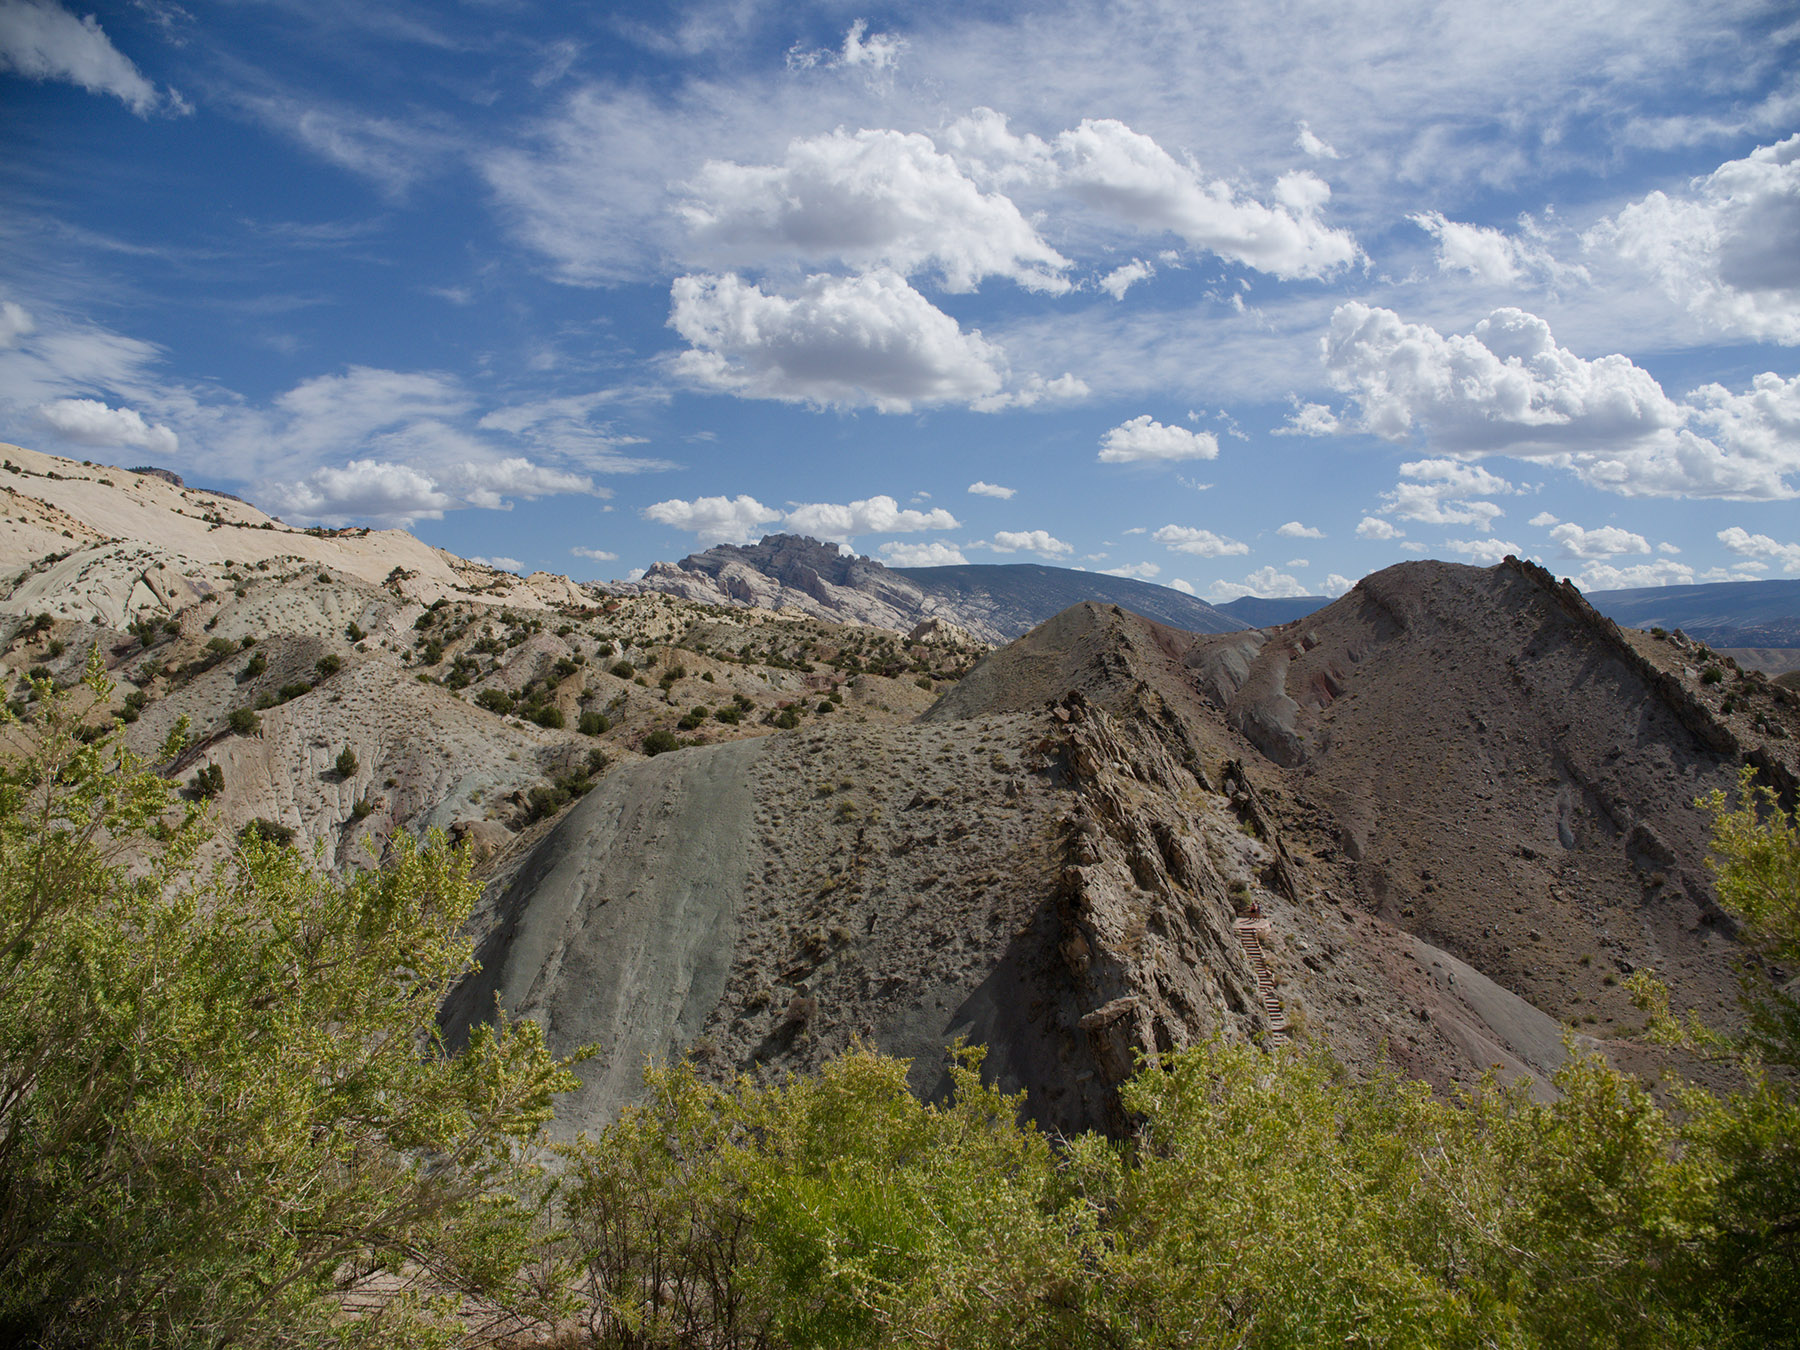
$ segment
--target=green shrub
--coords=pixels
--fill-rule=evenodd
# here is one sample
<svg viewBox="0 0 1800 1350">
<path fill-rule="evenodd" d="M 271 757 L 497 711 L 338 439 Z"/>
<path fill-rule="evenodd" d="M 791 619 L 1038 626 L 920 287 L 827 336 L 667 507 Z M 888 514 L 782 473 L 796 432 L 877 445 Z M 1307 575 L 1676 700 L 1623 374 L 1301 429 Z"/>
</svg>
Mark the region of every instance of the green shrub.
<svg viewBox="0 0 1800 1350">
<path fill-rule="evenodd" d="M 195 795 L 203 799 L 209 799 L 217 796 L 223 792 L 225 783 L 222 766 L 215 764 L 202 765 L 190 781 L 190 788 Z"/>
<path fill-rule="evenodd" d="M 259 843 L 279 848 L 291 846 L 297 834 L 293 828 L 266 818 L 258 817 L 249 822 L 239 830 L 237 838 L 240 844 L 247 846 Z"/>
<path fill-rule="evenodd" d="M 393 1303 L 370 1320 L 346 1320 L 342 1300 L 380 1271 L 428 1270 L 436 1290 L 515 1300 L 532 1211 L 510 1198 L 530 1183 L 516 1161 L 548 1115 L 551 1095 L 572 1085 L 530 1024 L 477 1029 L 466 1051 L 449 1055 L 435 1017 L 443 995 L 470 966 L 470 942 L 459 931 L 476 895 L 462 864 L 439 840 L 422 849 L 400 835 L 389 863 L 343 884 L 322 877 L 298 851 L 270 845 L 289 832 L 271 822 L 251 822 L 230 865 L 196 871 L 188 864 L 204 836 L 197 816 L 169 825 L 173 789 L 113 744 L 79 745 L 70 734 L 82 719 L 58 696 L 22 759 L 0 764 L 0 951 L 31 943 L 31 960 L 0 967 L 0 1323 L 6 1343 L 36 1346 L 380 1346 L 443 1343 L 456 1325 L 425 1306 Z M 90 668 L 94 696 L 106 698 L 103 675 Z"/>
<path fill-rule="evenodd" d="M 642 753 L 652 757 L 663 753 L 681 748 L 681 742 L 668 728 L 656 728 L 646 735 L 641 744 Z"/>
<path fill-rule="evenodd" d="M 477 706 L 500 715 L 507 715 L 514 711 L 516 704 L 515 698 L 505 690 L 497 688 L 486 688 L 477 693 L 474 700 Z"/>
<path fill-rule="evenodd" d="M 581 713 L 578 725 L 579 730 L 583 735 L 596 736 L 603 734 L 610 729 L 610 720 L 602 713 L 595 710 L 588 710 Z"/>
<path fill-rule="evenodd" d="M 257 733 L 260 728 L 260 720 L 255 711 L 247 707 L 242 707 L 232 711 L 227 718 L 228 727 L 233 734 L 247 736 Z"/>
<path fill-rule="evenodd" d="M 341 658 L 334 653 L 328 653 L 316 660 L 314 669 L 320 680 L 328 679 L 339 671 L 342 665 Z"/>
<path fill-rule="evenodd" d="M 246 682 L 260 676 L 267 668 L 267 659 L 264 653 L 256 652 L 240 671 L 238 676 L 239 682 Z"/>
<path fill-rule="evenodd" d="M 530 720 L 541 727 L 549 729 L 562 729 L 565 725 L 565 716 L 559 707 L 545 704 L 531 709 L 528 714 Z"/>
<path fill-rule="evenodd" d="M 346 780 L 354 777 L 359 766 L 357 757 L 352 748 L 346 745 L 340 752 L 336 758 L 334 766 L 338 777 Z"/>
<path fill-rule="evenodd" d="M 613 665 L 610 669 L 610 673 L 616 677 L 623 679 L 630 679 L 636 673 L 633 667 L 629 662 L 621 660 Z"/>
</svg>

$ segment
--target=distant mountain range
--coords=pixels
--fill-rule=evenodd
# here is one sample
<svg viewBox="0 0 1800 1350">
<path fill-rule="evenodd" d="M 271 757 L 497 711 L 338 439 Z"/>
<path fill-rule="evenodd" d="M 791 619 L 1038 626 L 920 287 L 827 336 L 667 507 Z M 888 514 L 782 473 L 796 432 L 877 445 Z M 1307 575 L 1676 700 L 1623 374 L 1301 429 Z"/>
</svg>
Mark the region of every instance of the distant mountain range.
<svg viewBox="0 0 1800 1350">
<path fill-rule="evenodd" d="M 926 619 L 952 623 L 986 642 L 1008 642 L 1071 605 L 1085 601 L 1114 605 L 1176 628 L 1199 633 L 1231 632 L 1253 626 L 1250 621 L 1170 588 L 1080 570 L 1031 564 L 890 568 L 870 558 L 843 554 L 836 545 L 794 535 L 770 535 L 754 545 L 720 545 L 673 563 L 657 563 L 636 583 L 614 583 L 614 589 L 630 592 L 658 591 L 705 603 L 797 609 L 827 620 L 859 622 L 907 631 Z"/>
<path fill-rule="evenodd" d="M 1589 592 L 1587 598 L 1597 609 L 1622 625 L 1643 629 L 1660 627 L 1671 631 L 1679 627 L 1686 635 L 1715 646 L 1742 648 L 1800 648 L 1800 580 L 1767 580 Z"/>
<path fill-rule="evenodd" d="M 1009 642 L 1073 604 L 1087 601 L 1114 605 L 1166 625 L 1201 634 L 1278 626 L 1304 617 L 1331 604 L 1329 596 L 1245 597 L 1217 606 L 1164 586 L 1094 572 L 1036 564 L 986 564 L 892 569 L 870 558 L 844 554 L 834 545 L 795 535 L 770 535 L 753 545 L 719 545 L 674 563 L 656 563 L 638 583 L 614 583 L 614 590 L 666 592 L 705 603 L 796 608 L 827 620 L 862 622 L 906 631 L 927 618 L 953 623 L 988 643 Z M 1691 637 L 1724 648 L 1800 648 L 1800 581 L 1756 581 L 1594 592 L 1587 597 L 1596 609 L 1626 627 L 1681 629 Z"/>
</svg>

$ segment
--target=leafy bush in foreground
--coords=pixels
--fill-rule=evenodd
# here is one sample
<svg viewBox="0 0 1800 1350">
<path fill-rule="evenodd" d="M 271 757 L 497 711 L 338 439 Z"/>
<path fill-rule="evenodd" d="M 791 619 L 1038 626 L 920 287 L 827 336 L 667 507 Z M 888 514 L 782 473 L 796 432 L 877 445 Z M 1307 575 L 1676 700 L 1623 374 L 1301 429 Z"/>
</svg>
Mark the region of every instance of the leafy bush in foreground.
<svg viewBox="0 0 1800 1350">
<path fill-rule="evenodd" d="M 527 1152 L 569 1078 L 530 1023 L 475 1030 L 468 1050 L 447 1055 L 434 1019 L 443 992 L 470 962 L 460 931 L 474 892 L 456 855 L 399 841 L 391 864 L 341 885 L 314 875 L 301 854 L 251 832 L 226 865 L 197 876 L 198 807 L 173 825 L 178 791 L 78 724 L 67 695 L 43 688 L 31 752 L 0 769 L 0 1342 L 50 1346 L 431 1344 L 454 1339 L 429 1299 L 466 1293 L 540 1318 L 582 1311 L 585 1343 L 626 1348 L 828 1347 L 1793 1346 L 1800 1267 L 1800 1110 L 1788 1070 L 1800 1061 L 1795 994 L 1753 972 L 1749 1029 L 1731 1037 L 1676 1019 L 1650 976 L 1634 986 L 1657 1035 L 1740 1068 L 1746 1088 L 1719 1095 L 1678 1087 L 1679 1116 L 1597 1056 L 1571 1055 L 1550 1104 L 1489 1080 L 1453 1102 L 1394 1076 L 1351 1083 L 1324 1052 L 1205 1043 L 1147 1065 L 1122 1090 L 1132 1137 L 1051 1140 L 1020 1119 L 1024 1102 L 981 1082 L 979 1050 L 954 1057 L 949 1101 L 925 1105 L 906 1090 L 907 1062 L 853 1048 L 811 1079 L 710 1086 L 686 1063 L 646 1071 L 646 1096 L 596 1139 L 569 1146 L 553 1183 L 534 1177 Z M 1748 949 L 1789 970 L 1800 957 L 1800 840 L 1775 801 L 1746 781 L 1738 807 L 1711 798 L 1721 903 L 1745 920 Z M 358 1320 L 344 1317 L 339 1295 L 380 1271 L 404 1290 Z"/>
<path fill-rule="evenodd" d="M 341 885 L 314 874 L 298 851 L 253 839 L 210 873 L 191 866 L 203 834 L 197 810 L 169 829 L 176 794 L 108 738 L 83 744 L 70 698 L 54 696 L 28 755 L 0 768 L 0 1341 L 37 1346 L 423 1344 L 430 1338 L 405 1297 L 359 1323 L 343 1320 L 334 1294 L 381 1269 L 427 1275 L 434 1289 L 506 1293 L 524 1260 L 531 1210 L 510 1200 L 523 1155 L 568 1079 L 529 1022 L 478 1030 L 464 1053 L 444 1054 L 434 1014 L 447 985 L 469 967 L 469 944 L 457 934 L 475 893 L 460 859 L 438 844 L 419 849 L 401 837 L 391 864 Z M 96 664 L 89 689 L 103 707 L 108 692 Z"/>
<path fill-rule="evenodd" d="M 924 1106 L 905 1090 L 906 1063 L 856 1048 L 809 1080 L 710 1087 L 686 1064 L 647 1072 L 647 1096 L 594 1142 L 574 1149 L 556 1201 L 597 1345 L 628 1347 L 897 1346 L 1767 1346 L 1800 1344 L 1800 1113 L 1790 1069 L 1800 1064 L 1800 996 L 1752 967 L 1747 978 L 1748 1030 L 1731 1038 L 1669 1016 L 1666 993 L 1647 976 L 1636 984 L 1657 1036 L 1737 1066 L 1747 1086 L 1720 1095 L 1677 1085 L 1677 1115 L 1597 1055 L 1570 1054 L 1550 1104 L 1490 1080 L 1450 1102 L 1396 1076 L 1351 1083 L 1323 1051 L 1277 1053 L 1217 1041 L 1163 1057 L 1124 1086 L 1123 1103 L 1137 1127 L 1124 1147 L 1089 1135 L 1052 1144 L 1018 1118 L 1023 1102 L 981 1084 L 973 1051 L 955 1065 L 953 1101 Z M 1721 904 L 1746 921 L 1746 948 L 1782 971 L 1800 965 L 1800 837 L 1773 797 L 1746 776 L 1737 807 L 1710 797 Z"/>
</svg>

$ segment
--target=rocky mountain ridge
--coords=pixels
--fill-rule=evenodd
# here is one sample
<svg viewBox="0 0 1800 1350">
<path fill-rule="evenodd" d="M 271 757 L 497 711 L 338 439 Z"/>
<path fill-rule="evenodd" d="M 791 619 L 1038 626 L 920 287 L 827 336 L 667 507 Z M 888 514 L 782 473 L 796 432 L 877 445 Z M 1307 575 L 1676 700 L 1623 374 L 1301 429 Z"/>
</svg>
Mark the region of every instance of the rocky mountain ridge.
<svg viewBox="0 0 1800 1350">
<path fill-rule="evenodd" d="M 1800 698 L 1685 636 L 1624 631 L 1538 567 L 1409 563 L 1374 575 L 1314 615 L 1274 628 L 1196 634 L 1092 601 L 1066 609 L 993 653 L 942 616 L 907 631 L 480 570 L 395 532 L 292 531 L 244 506 L 151 477 L 15 451 L 0 544 L 0 670 L 16 713 L 31 719 L 38 678 L 71 685 L 94 653 L 118 682 L 110 709 L 146 756 L 186 718 L 188 747 L 161 770 L 210 800 L 223 848 L 256 821 L 280 828 L 338 872 L 370 863 L 394 831 L 443 826 L 475 854 L 489 883 L 476 929 L 485 971 L 444 1012 L 454 1030 L 503 1001 L 544 1022 L 556 1047 L 603 1046 L 563 1119 L 570 1130 L 599 1124 L 633 1094 L 644 1056 L 690 1052 L 716 1077 L 810 1069 L 857 1037 L 913 1058 L 917 1089 L 939 1090 L 943 1047 L 959 1035 L 990 1045 L 989 1070 L 1058 1128 L 1119 1127 L 1112 1089 L 1133 1062 L 1210 1035 L 1321 1040 L 1355 1073 L 1392 1067 L 1446 1089 L 1492 1067 L 1541 1080 L 1561 1057 L 1565 1025 L 1629 1066 L 1655 1067 L 1619 981 L 1648 965 L 1670 978 L 1679 1005 L 1730 1020 L 1734 930 L 1712 901 L 1696 798 L 1750 765 L 1792 799 Z"/>
<path fill-rule="evenodd" d="M 206 795 L 224 845 L 254 821 L 281 830 L 338 872 L 369 865 L 395 830 L 446 829 L 494 866 L 612 768 L 678 745 L 725 742 L 831 717 L 854 722 L 910 719 L 987 648 L 946 624 L 923 625 L 917 637 L 753 610 L 701 606 L 659 594 L 621 598 L 542 573 L 524 579 L 442 553 L 399 531 L 292 530 L 244 504 L 147 474 L 4 447 L 0 488 L 0 680 L 17 716 L 33 717 L 33 675 L 72 687 L 96 652 L 115 685 L 111 707 L 132 749 L 154 760 L 168 734 L 185 723 L 188 745 L 162 772 Z"/>
<path fill-rule="evenodd" d="M 868 623 L 904 631 L 929 618 L 951 622 L 989 643 L 1008 642 L 1072 604 L 1086 600 L 1119 604 L 1155 620 L 1198 632 L 1228 632 L 1251 625 L 1196 598 L 1160 586 L 1073 569 L 1024 564 L 894 568 L 804 536 L 772 535 L 753 545 L 721 544 L 675 563 L 657 562 L 636 583 L 612 583 L 619 591 L 659 591 L 702 603 L 746 605 L 775 610 L 790 608 L 835 621 Z"/>
<path fill-rule="evenodd" d="M 1203 636 L 1158 625 L 1110 606 L 1078 605 L 992 653 L 914 724 L 790 733 L 742 750 L 694 750 L 621 773 L 567 816 L 489 910 L 482 985 L 451 1013 L 465 1021 L 495 993 L 566 1039 L 602 1046 L 567 1127 L 592 1125 L 630 1098 L 642 1056 L 693 1053 L 717 1076 L 806 1070 L 856 1037 L 914 1058 L 915 1087 L 934 1089 L 943 1047 L 960 1034 L 989 1046 L 988 1069 L 1054 1128 L 1119 1127 L 1111 1090 L 1134 1062 L 1211 1035 L 1318 1038 L 1358 1073 L 1389 1066 L 1445 1089 L 1492 1068 L 1541 1081 L 1561 1058 L 1565 1026 L 1629 1066 L 1654 1068 L 1662 1052 L 1638 1042 L 1622 976 L 1654 966 L 1684 1005 L 1729 1020 L 1735 955 L 1730 924 L 1712 902 L 1697 795 L 1731 785 L 1745 762 L 1792 795 L 1800 698 L 1686 640 L 1625 633 L 1540 569 L 1514 560 L 1491 569 L 1413 562 L 1376 574 L 1313 617 L 1276 629 Z M 678 862 L 681 842 L 705 831 L 714 869 L 696 876 Z M 606 964 L 630 970 L 599 1007 L 589 993 Z M 620 810 L 651 797 L 643 827 L 622 834 Z"/>
</svg>

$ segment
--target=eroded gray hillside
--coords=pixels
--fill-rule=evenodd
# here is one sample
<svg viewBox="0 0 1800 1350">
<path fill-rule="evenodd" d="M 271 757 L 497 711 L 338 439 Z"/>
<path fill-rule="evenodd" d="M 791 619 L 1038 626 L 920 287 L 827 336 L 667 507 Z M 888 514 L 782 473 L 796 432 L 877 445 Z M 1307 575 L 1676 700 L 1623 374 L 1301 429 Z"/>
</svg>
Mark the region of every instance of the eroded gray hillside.
<svg viewBox="0 0 1800 1350">
<path fill-rule="evenodd" d="M 1121 1127 L 1113 1090 L 1137 1062 L 1214 1034 L 1275 1040 L 1283 1031 L 1324 1041 L 1355 1071 L 1391 1065 L 1444 1087 L 1492 1068 L 1543 1079 L 1560 1059 L 1565 1023 L 1628 1063 L 1651 1065 L 1618 985 L 1626 971 L 1651 963 L 1673 977 L 1680 1003 L 1728 1016 L 1732 941 L 1707 900 L 1697 793 L 1730 782 L 1746 757 L 1780 781 L 1791 759 L 1793 703 L 1751 677 L 1731 679 L 1730 710 L 1673 645 L 1629 638 L 1535 568 L 1410 564 L 1376 576 L 1318 615 L 1282 629 L 1207 637 L 1159 626 L 1109 606 L 1078 605 L 989 657 L 913 725 L 822 726 L 772 737 L 753 752 L 698 751 L 623 774 L 560 826 L 500 902 L 491 959 L 508 1007 L 542 1017 L 562 1052 L 587 1039 L 602 1046 L 566 1128 L 592 1127 L 629 1097 L 645 1056 L 690 1053 L 714 1077 L 806 1071 L 858 1038 L 914 1059 L 914 1087 L 940 1090 L 944 1047 L 961 1035 L 989 1046 L 988 1071 L 1052 1128 Z M 696 840 L 713 840 L 702 901 L 681 890 Z M 1244 925 L 1265 959 L 1260 986 Z"/>
</svg>

